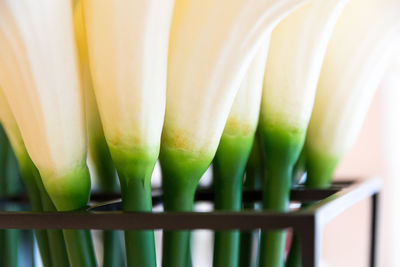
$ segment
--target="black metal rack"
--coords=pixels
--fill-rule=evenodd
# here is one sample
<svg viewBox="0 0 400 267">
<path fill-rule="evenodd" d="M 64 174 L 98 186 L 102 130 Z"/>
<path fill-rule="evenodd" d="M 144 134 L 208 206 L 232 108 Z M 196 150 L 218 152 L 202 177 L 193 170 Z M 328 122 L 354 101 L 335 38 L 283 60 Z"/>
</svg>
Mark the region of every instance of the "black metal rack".
<svg viewBox="0 0 400 267">
<path fill-rule="evenodd" d="M 371 219 L 370 267 L 376 267 L 376 248 L 378 201 L 382 184 L 378 177 L 361 182 L 353 181 L 337 182 L 327 189 L 307 189 L 303 187 L 292 188 L 290 200 L 302 203 L 313 203 L 306 208 L 286 213 L 279 213 L 260 211 L 226 212 L 221 211 L 209 212 L 154 212 L 150 213 L 128 212 L 120 211 L 120 200 L 91 205 L 87 210 L 68 212 L 0 212 L 0 229 L 58 229 L 141 230 L 153 229 L 172 230 L 191 230 L 198 229 L 221 230 L 229 230 L 233 229 L 244 230 L 258 229 L 271 230 L 292 228 L 300 238 L 302 253 L 302 262 L 304 267 L 318 267 L 319 263 L 320 243 L 322 230 L 325 225 L 344 211 L 364 199 L 370 198 L 372 202 Z M 245 191 L 243 195 L 243 202 L 256 202 L 262 199 L 262 191 Z M 196 192 L 196 201 L 214 201 L 213 192 L 208 189 Z M 104 201 L 117 198 L 118 195 L 96 195 L 92 195 L 92 201 Z M 162 191 L 153 189 L 153 205 L 160 205 L 162 201 Z M 6 198 L 0 199 L 3 203 L 11 201 L 18 202 L 26 201 L 25 197 Z"/>
</svg>

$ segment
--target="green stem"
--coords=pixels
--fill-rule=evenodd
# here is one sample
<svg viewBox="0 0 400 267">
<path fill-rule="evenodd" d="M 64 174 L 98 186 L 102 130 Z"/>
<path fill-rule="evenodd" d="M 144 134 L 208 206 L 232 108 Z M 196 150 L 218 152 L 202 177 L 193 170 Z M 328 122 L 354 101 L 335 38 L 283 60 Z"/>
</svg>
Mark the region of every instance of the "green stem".
<svg viewBox="0 0 400 267">
<path fill-rule="evenodd" d="M 240 247 L 239 266 L 242 267 L 248 267 L 255 266 L 252 259 L 253 251 L 254 232 L 253 232 L 247 231 L 249 232 L 242 232 L 240 238 Z"/>
<path fill-rule="evenodd" d="M 187 252 L 186 258 L 187 260 L 186 266 L 188 267 L 192 267 L 193 266 L 192 262 L 191 251 L 191 239 L 192 237 L 190 232 L 189 235 L 187 247 L 188 247 Z"/>
<path fill-rule="evenodd" d="M 163 193 L 164 209 L 167 211 L 180 211 L 184 212 L 193 210 L 195 190 L 201 177 L 210 165 L 213 155 L 209 153 L 201 153 L 168 147 L 168 140 L 163 140 L 164 145 L 161 146 L 160 157 L 160 161 L 162 169 L 163 185 Z M 162 266 L 167 267 L 185 267 L 191 262 L 190 257 L 190 231 L 164 231 L 163 246 L 163 251 Z"/>
<path fill-rule="evenodd" d="M 254 135 L 232 135 L 224 134 L 221 139 L 219 145 L 213 164 L 214 170 L 215 202 L 215 209 L 219 210 L 240 211 L 242 202 L 242 188 L 244 173 L 254 139 Z M 218 231 L 215 233 L 214 252 L 214 266 L 238 266 L 239 250 L 239 231 Z"/>
<path fill-rule="evenodd" d="M 307 149 L 307 162 L 306 160 L 307 175 L 306 186 L 310 188 L 327 188 L 331 185 L 333 174 L 339 162 L 339 158 L 328 154 L 315 151 L 311 149 Z"/>
<path fill-rule="evenodd" d="M 96 267 L 96 261 L 94 251 L 93 244 L 90 232 L 90 230 L 63 230 L 64 237 L 67 250 L 68 253 L 68 257 L 72 267 Z"/>
<path fill-rule="evenodd" d="M 218 210 L 240 211 L 241 207 L 242 197 L 241 198 L 242 188 L 243 173 L 241 170 L 232 176 L 226 175 L 233 166 L 220 165 L 214 160 L 215 198 L 215 209 Z M 213 266 L 238 266 L 239 244 L 239 231 L 215 231 L 214 250 L 214 255 Z"/>
<path fill-rule="evenodd" d="M 85 162 L 82 162 L 67 173 L 66 171 L 63 176 L 58 175 L 54 176 L 54 173 L 48 172 L 42 172 L 40 173 L 47 192 L 52 202 L 58 211 L 70 211 L 79 210 L 85 208 L 90 194 L 90 174 Z M 97 266 L 93 244 L 91 237 L 90 230 L 72 230 L 68 229 L 63 231 L 63 234 L 69 262 L 71 267 L 78 267 L 83 266 L 88 267 Z"/>
<path fill-rule="evenodd" d="M 103 267 L 125 266 L 124 260 L 121 243 L 120 233 L 118 231 L 114 231 L 106 230 L 108 231 L 103 231 Z"/>
<path fill-rule="evenodd" d="M 35 230 L 35 234 L 38 246 L 42 261 L 44 267 L 51 267 L 52 265 L 51 257 L 50 248 L 48 240 L 48 235 L 46 230 Z M 32 174 L 27 173 L 25 174 L 22 170 L 22 176 L 24 179 L 27 189 L 32 208 L 33 211 L 43 211 L 39 190 L 33 178 L 27 178 L 27 176 Z"/>
<path fill-rule="evenodd" d="M 266 155 L 266 176 L 264 180 L 263 209 L 276 212 L 287 212 L 289 207 L 291 183 L 292 182 L 293 168 L 299 156 L 304 143 L 305 130 L 291 129 L 284 127 L 279 127 L 276 125 L 264 125 L 263 134 L 263 138 Z M 277 231 L 262 232 L 261 243 L 260 266 L 265 267 L 284 267 L 284 257 L 286 234 L 286 230 L 275 230 Z"/>
<path fill-rule="evenodd" d="M 292 235 L 292 239 L 288 255 L 285 266 L 288 267 L 301 267 L 302 263 L 301 262 L 301 250 L 299 238 L 297 234 L 293 230 Z M 294 168 L 293 173 L 293 181 L 292 179 L 293 184 L 299 184 L 299 178 L 306 172 L 307 156 L 306 150 L 306 146 L 304 146 L 299 158 Z"/>
<path fill-rule="evenodd" d="M 257 263 L 258 254 L 259 250 L 259 232 L 260 231 L 257 230 L 253 231 L 247 231 L 241 232 L 240 237 L 240 243 L 239 266 L 241 267 L 253 267 L 258 266 Z M 252 204 L 244 205 L 246 211 L 247 210 L 254 210 L 256 209 L 256 205 L 254 203 L 250 203 Z M 255 241 L 256 242 L 256 246 L 254 246 Z M 253 256 L 256 255 L 256 257 Z"/>
<path fill-rule="evenodd" d="M 23 185 L 21 181 L 21 175 L 19 165 L 11 146 L 10 147 L 9 151 L 8 149 L 8 154 L 6 170 L 6 175 L 5 179 L 7 180 L 6 183 L 6 191 L 7 195 L 11 196 L 14 195 L 21 193 L 24 189 Z"/>
<path fill-rule="evenodd" d="M 98 123 L 88 128 L 89 134 L 89 149 L 91 153 L 95 176 L 99 186 L 99 191 L 102 193 L 115 193 L 119 191 L 118 187 L 115 167 L 112 160 L 108 146 L 104 137 L 102 126 Z M 121 245 L 121 235 L 115 231 L 103 231 L 103 267 L 111 267 L 124 265 L 124 257 Z"/>
<path fill-rule="evenodd" d="M 3 128 L 1 124 L 0 125 L 0 178 L 0 194 L 1 196 L 5 196 L 6 192 L 6 170 L 8 154 L 9 146 L 8 140 Z M 6 264 L 5 260 L 6 250 L 5 252 L 6 242 L 5 244 L 6 231 L 4 230 L 0 230 L 0 263 L 2 267 Z"/>
<path fill-rule="evenodd" d="M 68 267 L 69 263 L 63 232 L 60 230 L 50 230 L 52 229 L 46 231 L 49 245 L 52 265 L 50 266 L 58 266 L 62 267 L 63 266 Z M 40 177 L 38 173 L 35 175 L 35 179 L 37 187 L 38 187 L 43 211 L 50 212 L 55 212 L 56 210 L 54 205 L 46 191 Z"/>
<path fill-rule="evenodd" d="M 27 154 L 21 155 L 16 155 L 12 154 L 13 163 L 14 162 L 18 165 L 19 169 L 19 174 L 22 178 L 26 187 L 30 202 L 32 210 L 35 211 L 43 211 L 40 194 L 39 188 L 37 185 L 35 175 L 38 173 L 32 162 Z M 48 238 L 46 230 L 34 230 L 39 250 L 42 260 L 43 266 L 48 267 L 52 266 L 50 251 L 50 247 L 48 242 Z M 16 179 L 15 175 L 8 173 L 6 176 L 10 179 Z"/>
<path fill-rule="evenodd" d="M 88 127 L 89 135 L 89 148 L 92 158 L 94 172 L 97 179 L 99 190 L 102 193 L 115 193 L 119 191 L 116 174 L 116 170 L 112 160 L 110 152 L 104 136 L 102 126 L 100 121 L 92 122 L 91 127 Z M 122 250 L 121 241 L 121 235 L 115 231 L 103 231 L 103 267 L 109 267 L 125 265 L 124 263 L 125 259 Z"/>
<path fill-rule="evenodd" d="M 125 231 L 125 238 L 127 262 L 129 267 L 147 266 L 146 267 L 156 266 L 155 244 L 153 231 L 147 230 L 149 231 Z M 151 185 L 150 179 L 125 179 L 120 177 L 123 206 L 124 211 L 151 212 L 152 210 Z"/>
<path fill-rule="evenodd" d="M 52 265 L 49 242 L 48 241 L 48 235 L 46 230 L 35 230 L 35 235 L 39 250 L 42 262 L 44 267 L 51 267 Z"/>
<path fill-rule="evenodd" d="M 21 232 L 20 230 L 12 229 L 7 229 L 9 230 L 5 230 L 4 238 L 5 236 L 4 243 L 5 243 L 3 248 L 4 250 L 4 260 L 3 258 L 5 265 L 3 266 L 12 267 L 18 267 L 19 263 L 18 257 L 19 243 Z"/>
<path fill-rule="evenodd" d="M 94 140 L 90 140 L 90 147 L 93 164 L 95 176 L 98 182 L 100 191 L 103 192 L 118 192 L 118 187 L 116 174 L 116 170 L 114 165 L 106 142 L 103 136 L 97 136 L 92 138 Z"/>
<path fill-rule="evenodd" d="M 190 256 L 189 246 L 190 240 L 190 231 L 165 231 L 163 238 L 163 250 L 162 267 L 186 267 L 188 264 Z M 193 186 L 189 184 L 180 190 L 175 191 L 172 186 L 168 186 L 166 182 L 163 186 L 164 192 L 164 207 L 166 211 L 193 211 L 194 191 Z"/>
<path fill-rule="evenodd" d="M 265 180 L 263 203 L 263 208 L 267 210 L 284 212 L 288 211 L 292 172 L 291 168 L 269 168 L 269 172 Z M 286 235 L 286 231 L 282 230 L 277 230 L 275 231 L 263 232 L 261 238 L 261 245 L 260 266 L 265 267 L 282 267 L 284 263 L 284 252 Z"/>
<path fill-rule="evenodd" d="M 7 262 L 6 261 L 6 240 L 6 230 L 4 230 L 0 229 L 0 267 L 6 266 Z"/>
<path fill-rule="evenodd" d="M 19 174 L 19 168 L 13 152 L 5 132 L 1 126 L 0 140 L 1 138 L 0 144 L 1 142 L 0 149 L 2 150 L 0 153 L 2 169 L 1 177 L 2 194 L 7 196 L 11 196 L 21 191 L 21 186 Z M 6 230 L 2 230 L 2 238 L 1 261 L 5 266 L 14 267 L 18 267 L 19 262 L 18 257 L 18 253 L 20 246 L 20 240 L 21 230 L 11 229 Z M 4 208 L 9 211 L 14 210 L 19 208 L 14 205 L 8 205 Z"/>
<path fill-rule="evenodd" d="M 257 130 L 254 140 L 253 146 L 247 163 L 246 170 L 246 178 L 243 185 L 243 188 L 249 190 L 258 190 L 262 188 L 262 185 L 264 173 L 264 157 L 261 136 Z M 253 231 L 247 231 L 241 232 L 240 237 L 239 267 L 253 267 L 258 266 L 257 262 L 259 251 L 259 230 Z M 245 210 L 257 210 L 257 203 L 244 203 L 243 206 Z M 256 257 L 252 256 L 255 255 Z"/>
<path fill-rule="evenodd" d="M 285 266 L 288 267 L 300 267 L 302 266 L 301 261 L 301 247 L 298 235 L 295 233 L 293 233 L 293 237 L 290 249 L 290 251 L 288 255 L 287 261 Z"/>
<path fill-rule="evenodd" d="M 22 230 L 12 229 L 9 229 L 5 230 L 1 230 L 4 231 L 3 238 L 3 257 L 1 260 L 3 264 L 4 262 L 4 266 L 11 267 L 17 267 L 20 265 L 20 261 L 19 254 L 20 256 L 20 251 L 22 248 L 22 244 L 21 240 L 22 234 Z M 18 206 L 14 205 L 10 205 L 5 209 L 8 211 L 16 211 L 19 209 Z"/>
<path fill-rule="evenodd" d="M 52 265 L 53 267 L 55 263 L 58 266 L 65 266 L 65 267 L 69 266 L 69 261 L 63 233 L 62 230 L 56 230 L 48 229 L 47 232 L 48 242 L 50 249 L 51 259 Z M 44 210 L 48 212 L 50 211 L 54 212 L 57 210 L 53 207 L 45 205 Z"/>
</svg>

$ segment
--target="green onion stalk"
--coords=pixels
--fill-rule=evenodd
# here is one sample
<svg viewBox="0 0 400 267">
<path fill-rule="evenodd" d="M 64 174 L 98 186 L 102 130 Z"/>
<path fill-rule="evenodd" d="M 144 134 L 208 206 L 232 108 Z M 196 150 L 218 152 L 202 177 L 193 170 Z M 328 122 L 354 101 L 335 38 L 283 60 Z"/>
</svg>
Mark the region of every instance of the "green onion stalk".
<svg viewBox="0 0 400 267">
<path fill-rule="evenodd" d="M 203 2 L 178 0 L 175 5 L 174 15 L 171 30 L 171 37 L 169 53 L 167 103 L 161 146 L 160 159 L 163 176 L 164 208 L 168 211 L 192 211 L 195 191 L 199 180 L 210 164 L 215 154 L 237 92 L 249 66 L 266 36 L 282 18 L 305 1 L 235 1 L 223 0 L 217 1 L 207 0 Z M 190 238 L 189 231 L 164 231 L 162 266 L 186 267 Z M 250 149 L 251 141 L 246 140 L 249 144 L 244 150 L 248 155 Z M 226 139 L 222 141 L 230 143 L 233 141 Z M 242 165 L 246 160 L 240 159 Z M 226 156 L 228 152 L 221 152 Z"/>
<path fill-rule="evenodd" d="M 118 192 L 118 187 L 115 167 L 112 161 L 110 152 L 105 138 L 95 97 L 93 90 L 93 85 L 90 71 L 85 27 L 83 13 L 83 6 L 81 0 L 74 0 L 74 18 L 75 32 L 78 50 L 83 89 L 85 97 L 88 140 L 89 154 L 89 159 L 91 159 L 92 173 L 98 185 L 99 192 L 104 193 L 114 193 Z M 111 266 L 120 266 L 124 265 L 124 256 L 122 250 L 120 234 L 116 231 L 106 230 L 102 232 L 103 242 L 103 257 L 102 266 L 106 267 Z"/>
<path fill-rule="evenodd" d="M 120 180 L 123 207 L 125 211 L 152 212 L 151 178 L 154 167 L 159 155 L 161 134 L 165 110 L 168 47 L 169 43 L 170 27 L 174 4 L 174 0 L 159 1 L 155 0 L 141 1 L 137 0 L 129 1 L 88 0 L 83 2 L 84 17 L 88 47 L 89 62 L 93 81 L 93 87 L 107 143 Z M 154 234 L 152 230 L 144 231 L 125 231 L 125 239 L 127 260 L 128 266 L 156 266 L 156 259 L 154 239 Z"/>
<path fill-rule="evenodd" d="M 264 173 L 264 148 L 261 143 L 262 141 L 258 131 L 257 131 L 255 136 L 254 141 L 250 155 L 247 164 L 245 174 L 245 178 L 243 186 L 243 190 L 261 190 L 263 181 Z M 253 231 L 245 231 L 241 232 L 240 237 L 239 266 L 240 267 L 254 267 L 258 266 L 259 244 L 259 233 L 258 229 Z M 259 203 L 243 203 L 244 210 L 259 210 Z"/>
<path fill-rule="evenodd" d="M 85 208 L 90 195 L 90 177 L 86 162 L 87 146 L 82 91 L 80 82 L 74 33 L 72 2 L 66 1 L 59 1 L 51 2 L 40 0 L 33 3 L 26 1 L 20 1 L 16 4 L 12 1 L 3 1 L 0 10 L 0 77 L 5 95 L 19 128 L 26 149 L 32 161 L 38 170 L 45 189 L 57 211 L 71 211 Z M 70 266 L 97 266 L 89 230 L 73 230 L 65 229 L 63 233 L 69 260 Z"/>
<path fill-rule="evenodd" d="M 315 103 L 308 130 L 305 144 L 307 177 L 306 186 L 312 188 L 325 188 L 330 186 L 336 166 L 351 147 L 356 140 L 375 92 L 392 58 L 393 54 L 398 47 L 400 23 L 399 13 L 400 7 L 396 1 L 381 1 L 377 0 L 363 1 L 355 0 L 349 2 L 342 14 L 335 28 L 325 56 L 315 99 Z M 301 266 L 299 256 L 297 261 L 290 262 L 291 266 Z M 341 66 L 352 66 L 347 68 Z"/>
<path fill-rule="evenodd" d="M 272 34 L 269 54 L 267 63 L 261 111 L 261 123 L 260 128 L 266 152 L 266 176 L 264 184 L 263 209 L 281 212 L 287 212 L 289 207 L 289 196 L 292 180 L 293 168 L 298 159 L 304 143 L 306 132 L 312 109 L 320 71 L 327 46 L 334 27 L 347 1 L 329 0 L 331 1 L 312 1 L 296 10 L 282 21 L 274 30 Z M 286 232 L 282 230 L 262 232 L 261 245 L 260 266 L 267 267 L 282 267 L 284 263 L 284 253 Z"/>
<path fill-rule="evenodd" d="M 269 43 L 269 35 L 268 40 L 263 43 L 252 62 L 249 68 L 236 96 L 225 126 L 213 163 L 214 170 L 215 206 L 215 210 L 236 211 L 240 211 L 242 207 L 242 188 L 245 169 L 253 144 L 258 121 L 265 68 L 267 54 Z M 215 233 L 214 248 L 214 266 L 238 266 L 239 254 L 239 231 L 220 231 Z"/>
</svg>

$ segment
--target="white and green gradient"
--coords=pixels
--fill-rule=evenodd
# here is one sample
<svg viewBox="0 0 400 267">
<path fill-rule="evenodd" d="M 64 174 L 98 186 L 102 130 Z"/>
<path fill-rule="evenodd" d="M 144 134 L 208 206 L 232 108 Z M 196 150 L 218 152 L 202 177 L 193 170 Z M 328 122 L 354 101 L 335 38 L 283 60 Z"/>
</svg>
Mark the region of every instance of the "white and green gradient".
<svg viewBox="0 0 400 267">
<path fill-rule="evenodd" d="M 170 29 L 174 4 L 174 0 L 167 0 L 163 1 L 153 0 L 112 1 L 106 0 L 84 0 L 83 5 L 90 68 L 93 80 L 93 87 L 106 140 L 119 176 L 124 210 L 150 212 L 152 208 L 150 179 L 159 154 L 161 134 L 164 120 L 167 82 L 167 64 Z M 128 266 L 156 266 L 156 260 L 153 231 L 125 231 Z"/>
<path fill-rule="evenodd" d="M 242 207 L 242 187 L 245 169 L 253 144 L 258 122 L 261 100 L 265 69 L 269 45 L 269 40 L 270 34 L 258 50 L 241 84 L 236 96 L 230 112 L 213 162 L 214 186 L 216 194 L 214 209 L 224 210 L 240 211 Z M 238 266 L 239 260 L 239 231 L 224 231 L 215 233 L 214 248 L 214 266 Z"/>
<path fill-rule="evenodd" d="M 324 187 L 329 186 L 336 166 L 342 157 L 350 148 L 357 138 L 371 101 L 395 50 L 400 33 L 400 2 L 392 0 L 352 0 L 345 9 L 335 29 L 327 51 L 320 78 L 313 112 L 308 131 L 306 144 L 308 177 L 307 182 L 310 187 Z"/>
<path fill-rule="evenodd" d="M 84 8 L 90 64 L 93 79 L 94 89 L 106 138 L 114 161 L 119 172 L 123 176 L 150 176 L 158 156 L 165 109 L 168 47 L 170 30 L 174 1 L 168 0 L 160 2 L 155 0 L 145 1 L 126 1 L 88 0 L 84 3 Z"/>
<path fill-rule="evenodd" d="M 241 83 L 236 95 L 227 119 L 222 136 L 238 136 L 249 137 L 254 136 L 258 123 L 263 85 L 270 40 L 270 34 L 268 34 L 267 39 L 263 41 L 251 63 Z"/>
<path fill-rule="evenodd" d="M 76 51 L 73 26 L 72 7 L 70 1 L 52 1 L 46 0 L 34 1 L 13 1 L 9 0 L 0 2 L 0 79 L 4 87 L 4 92 L 17 122 L 26 147 L 29 154 L 41 174 L 46 189 L 59 210 L 71 210 L 85 206 L 89 196 L 90 184 L 89 174 L 86 165 L 86 131 Z"/>
<path fill-rule="evenodd" d="M 284 19 L 272 32 L 270 51 L 268 56 L 262 104 L 262 123 L 266 125 L 279 125 L 283 128 L 296 129 L 304 132 L 307 127 L 311 114 L 319 76 L 327 47 L 334 27 L 340 15 L 348 0 L 329 0 L 325 1 L 313 0 L 295 11 Z"/>
<path fill-rule="evenodd" d="M 264 198 L 263 205 L 265 209 L 277 211 L 288 211 L 289 195 L 293 168 L 299 156 L 303 146 L 312 109 L 319 76 L 325 53 L 334 27 L 348 0 L 330 0 L 324 1 L 314 0 L 301 7 L 285 18 L 272 32 L 270 48 L 267 63 L 261 110 L 260 128 L 264 141 L 267 160 L 266 164 L 267 174 L 265 179 Z M 261 266 L 279 267 L 284 265 L 284 246 L 285 238 L 283 232 L 276 231 L 269 233 L 264 233 L 261 242 L 261 253 L 260 262 Z"/>
</svg>

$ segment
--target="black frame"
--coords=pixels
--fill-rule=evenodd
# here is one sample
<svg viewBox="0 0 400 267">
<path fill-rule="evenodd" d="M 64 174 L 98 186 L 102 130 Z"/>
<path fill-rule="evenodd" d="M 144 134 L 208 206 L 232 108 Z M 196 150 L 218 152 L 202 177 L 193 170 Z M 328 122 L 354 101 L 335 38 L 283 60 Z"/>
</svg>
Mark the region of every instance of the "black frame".
<svg viewBox="0 0 400 267">
<path fill-rule="evenodd" d="M 261 211 L 223 212 L 225 211 L 203 212 L 154 212 L 150 213 L 136 212 L 126 212 L 120 211 L 120 200 L 93 205 L 86 210 L 69 212 L 0 212 L 0 229 L 87 229 L 110 230 L 144 230 L 151 229 L 174 230 L 193 230 L 197 229 L 224 230 L 236 229 L 243 230 L 259 229 L 268 230 L 292 228 L 300 238 L 302 253 L 302 267 L 319 267 L 320 240 L 323 228 L 326 224 L 346 210 L 364 199 L 372 198 L 371 216 L 370 267 L 376 267 L 376 255 L 378 206 L 379 196 L 382 185 L 381 179 L 373 178 L 366 181 L 355 181 L 335 182 L 329 189 L 308 189 L 300 186 L 292 189 L 291 194 L 291 200 L 302 203 L 314 203 L 303 209 L 287 213 L 280 213 Z M 261 200 L 262 192 L 258 191 L 245 191 L 243 195 L 243 202 L 256 202 Z M 196 192 L 196 201 L 213 201 L 213 192 L 208 189 Z M 162 191 L 153 189 L 153 205 L 160 205 L 162 201 Z M 102 201 L 118 198 L 118 195 L 98 195 L 94 194 L 91 200 Z M 26 202 L 26 197 L 0 198 L 0 203 L 6 204 L 11 201 L 16 202 Z"/>
</svg>

